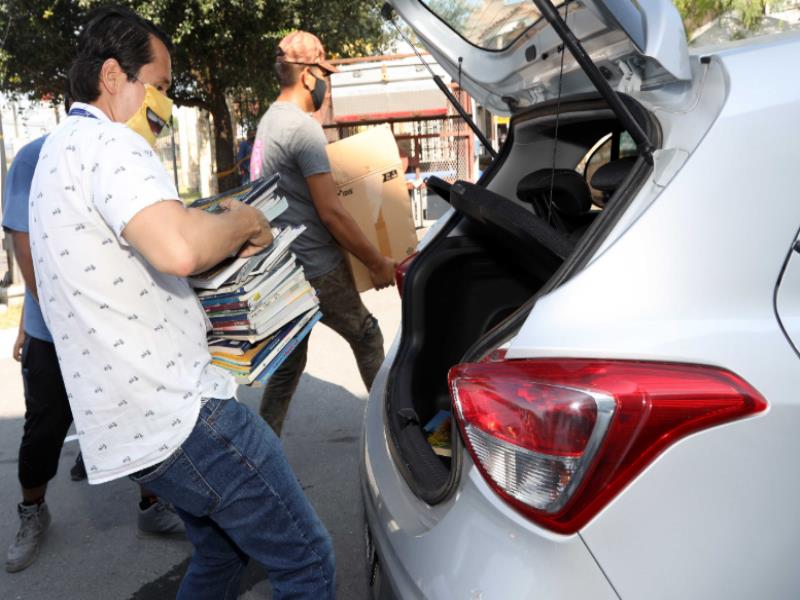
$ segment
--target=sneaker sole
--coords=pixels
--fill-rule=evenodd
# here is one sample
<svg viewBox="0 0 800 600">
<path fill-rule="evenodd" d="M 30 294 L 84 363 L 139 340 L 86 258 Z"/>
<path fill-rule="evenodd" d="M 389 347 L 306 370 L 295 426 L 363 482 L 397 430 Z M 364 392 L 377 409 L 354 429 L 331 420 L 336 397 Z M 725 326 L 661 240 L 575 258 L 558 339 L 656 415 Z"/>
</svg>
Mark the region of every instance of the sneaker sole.
<svg viewBox="0 0 800 600">
<path fill-rule="evenodd" d="M 15 573 L 24 570 L 34 563 L 38 555 L 39 550 L 38 545 L 29 559 L 29 560 L 23 563 L 15 564 L 11 564 L 6 561 L 5 568 L 6 572 L 11 573 Z"/>
<path fill-rule="evenodd" d="M 15 573 L 24 570 L 34 563 L 38 557 L 39 551 L 51 522 L 48 518 L 47 524 L 44 529 L 40 534 L 38 539 L 38 543 L 29 559 L 26 562 L 17 564 L 10 563 L 6 560 L 5 567 L 6 572 Z"/>
</svg>

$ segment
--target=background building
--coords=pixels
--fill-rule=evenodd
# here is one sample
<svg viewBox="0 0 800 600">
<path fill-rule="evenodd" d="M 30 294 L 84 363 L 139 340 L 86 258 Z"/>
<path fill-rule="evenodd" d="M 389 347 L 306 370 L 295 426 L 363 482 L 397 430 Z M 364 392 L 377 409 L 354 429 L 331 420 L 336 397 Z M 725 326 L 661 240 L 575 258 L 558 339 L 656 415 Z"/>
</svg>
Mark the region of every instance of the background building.
<svg viewBox="0 0 800 600">
<path fill-rule="evenodd" d="M 491 134 L 493 124 L 464 91 L 460 89 L 429 55 L 422 55 L 426 65 L 415 54 L 372 57 L 334 61 L 340 72 L 331 76 L 331 103 L 321 118 L 330 141 L 337 141 L 376 125 L 389 124 L 398 145 L 401 156 L 407 161 L 406 176 L 409 185 L 416 224 L 420 227 L 427 221 L 438 218 L 448 206 L 437 196 L 428 194 L 423 181 L 433 175 L 451 182 L 460 179 L 474 181 L 480 173 L 480 155 L 482 151 L 473 134 L 435 83 L 428 67 L 446 83 L 468 113 Z"/>
</svg>

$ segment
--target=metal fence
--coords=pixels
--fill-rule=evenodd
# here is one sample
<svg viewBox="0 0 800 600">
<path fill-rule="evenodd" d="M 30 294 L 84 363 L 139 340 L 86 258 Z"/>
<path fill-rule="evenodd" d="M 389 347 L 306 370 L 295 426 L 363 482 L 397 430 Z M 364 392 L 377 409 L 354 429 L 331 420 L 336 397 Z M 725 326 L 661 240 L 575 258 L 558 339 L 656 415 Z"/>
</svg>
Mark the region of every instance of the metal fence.
<svg viewBox="0 0 800 600">
<path fill-rule="evenodd" d="M 374 126 L 388 124 L 397 142 L 401 155 L 408 157 L 408 168 L 406 173 L 412 175 L 418 173 L 424 178 L 433 174 L 451 183 L 457 179 L 472 180 L 474 160 L 473 154 L 474 148 L 473 138 L 469 128 L 451 107 L 449 114 L 438 117 L 428 117 L 413 119 L 402 119 L 383 121 L 366 121 L 355 124 L 342 124 L 332 123 L 324 125 L 328 139 L 332 142 L 354 135 Z M 470 97 L 462 90 L 454 93 L 468 112 L 472 103 Z"/>
<path fill-rule="evenodd" d="M 474 180 L 474 144 L 472 132 L 463 120 L 450 108 L 448 114 L 437 117 L 408 118 L 383 121 L 364 121 L 357 123 L 327 123 L 324 127 L 328 140 L 334 142 L 362 132 L 371 127 L 388 124 L 397 142 L 400 155 L 408 160 L 405 176 L 408 182 L 413 217 L 417 227 L 424 227 L 426 223 L 439 217 L 447 208 L 447 203 L 432 192 L 429 196 L 425 181 L 429 176 L 436 176 L 451 183 L 459 179 L 470 181 Z M 464 91 L 455 91 L 457 97 L 467 111 L 471 111 L 471 100 Z"/>
</svg>

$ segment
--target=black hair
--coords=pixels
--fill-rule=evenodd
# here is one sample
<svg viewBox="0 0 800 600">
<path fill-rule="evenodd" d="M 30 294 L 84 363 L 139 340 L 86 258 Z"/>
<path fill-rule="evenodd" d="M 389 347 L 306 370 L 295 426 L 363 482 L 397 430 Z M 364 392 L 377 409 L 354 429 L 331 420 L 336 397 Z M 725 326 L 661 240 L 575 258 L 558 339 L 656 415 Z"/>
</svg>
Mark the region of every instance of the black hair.
<svg viewBox="0 0 800 600">
<path fill-rule="evenodd" d="M 69 80 L 65 80 L 63 99 L 65 112 L 69 113 L 73 100 L 71 93 Z"/>
<path fill-rule="evenodd" d="M 275 69 L 278 82 L 281 88 L 291 87 L 296 84 L 303 69 L 306 65 L 294 63 L 286 62 L 284 58 L 284 52 L 279 46 L 276 52 L 276 56 Z"/>
<path fill-rule="evenodd" d="M 170 38 L 152 22 L 141 17 L 128 8 L 116 6 L 98 8 L 90 14 L 90 19 L 79 35 L 77 56 L 69 71 L 69 90 L 73 100 L 81 102 L 92 102 L 100 96 L 99 81 L 100 72 L 104 62 L 110 58 L 115 58 L 130 81 L 134 81 L 142 66 L 154 60 L 149 37 L 153 36 L 163 42 L 170 52 L 173 47 Z"/>
</svg>

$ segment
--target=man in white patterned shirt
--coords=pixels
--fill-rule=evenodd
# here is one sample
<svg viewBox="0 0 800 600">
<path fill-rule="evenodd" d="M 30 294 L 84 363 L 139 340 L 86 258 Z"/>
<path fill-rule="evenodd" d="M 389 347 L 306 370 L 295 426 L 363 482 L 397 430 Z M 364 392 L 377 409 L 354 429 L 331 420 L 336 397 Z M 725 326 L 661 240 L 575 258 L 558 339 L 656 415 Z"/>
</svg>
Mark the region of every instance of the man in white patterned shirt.
<svg viewBox="0 0 800 600">
<path fill-rule="evenodd" d="M 44 142 L 30 194 L 30 240 L 42 313 L 54 339 L 90 483 L 100 483 L 127 475 L 174 504 L 196 549 L 179 593 L 179 598 L 219 598 L 235 588 L 249 555 L 268 570 L 277 597 L 333 598 L 334 570 L 330 539 L 301 490 L 272 431 L 254 413 L 234 400 L 235 385 L 231 377 L 211 364 L 206 342 L 206 319 L 185 277 L 206 269 L 232 254 L 251 255 L 271 242 L 270 226 L 259 211 L 233 201 L 222 216 L 185 208 L 151 145 L 172 112 L 166 93 L 171 83 L 170 40 L 157 27 L 124 8 L 100 8 L 79 36 L 78 57 L 70 70 L 70 91 L 75 101 L 65 122 Z"/>
</svg>

